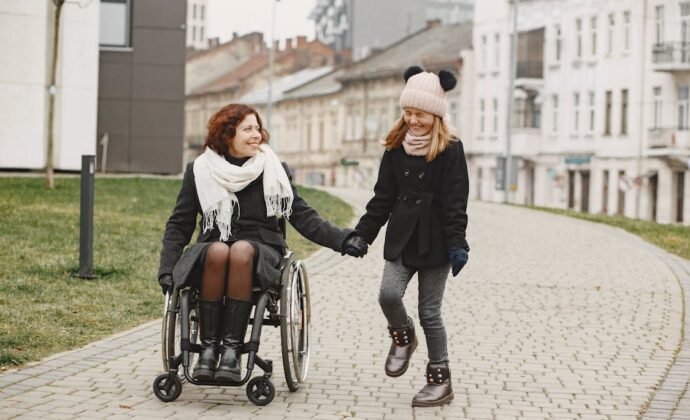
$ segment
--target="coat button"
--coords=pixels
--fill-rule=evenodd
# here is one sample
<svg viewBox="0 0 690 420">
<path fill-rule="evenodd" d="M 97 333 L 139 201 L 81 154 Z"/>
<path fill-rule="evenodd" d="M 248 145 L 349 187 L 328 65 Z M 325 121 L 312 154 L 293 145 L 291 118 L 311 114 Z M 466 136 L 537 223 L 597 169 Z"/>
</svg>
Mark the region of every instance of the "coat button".
<svg viewBox="0 0 690 420">
<path fill-rule="evenodd" d="M 420 179 L 423 179 L 425 175 L 423 171 L 422 171 L 418 174 L 418 178 Z"/>
<path fill-rule="evenodd" d="M 419 205 L 423 202 L 422 201 L 421 199 L 417 199 L 416 202 L 417 205 Z"/>
<path fill-rule="evenodd" d="M 410 175 L 410 171 L 409 169 L 405 169 L 403 173 L 406 177 Z"/>
</svg>

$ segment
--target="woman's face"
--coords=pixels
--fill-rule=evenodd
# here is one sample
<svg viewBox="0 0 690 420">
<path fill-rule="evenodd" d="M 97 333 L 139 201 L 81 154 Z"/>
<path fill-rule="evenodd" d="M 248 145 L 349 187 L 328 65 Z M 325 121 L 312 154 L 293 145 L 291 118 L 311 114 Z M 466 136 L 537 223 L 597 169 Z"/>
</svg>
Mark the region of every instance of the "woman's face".
<svg viewBox="0 0 690 420">
<path fill-rule="evenodd" d="M 261 130 L 255 114 L 249 114 L 242 120 L 235 130 L 236 132 L 234 138 L 229 140 L 229 151 L 230 155 L 236 158 L 250 157 L 254 156 L 258 153 L 261 140 Z"/>
<path fill-rule="evenodd" d="M 411 132 L 416 136 L 423 136 L 430 133 L 434 122 L 435 117 L 433 114 L 414 108 L 404 108 L 404 119 Z"/>
</svg>

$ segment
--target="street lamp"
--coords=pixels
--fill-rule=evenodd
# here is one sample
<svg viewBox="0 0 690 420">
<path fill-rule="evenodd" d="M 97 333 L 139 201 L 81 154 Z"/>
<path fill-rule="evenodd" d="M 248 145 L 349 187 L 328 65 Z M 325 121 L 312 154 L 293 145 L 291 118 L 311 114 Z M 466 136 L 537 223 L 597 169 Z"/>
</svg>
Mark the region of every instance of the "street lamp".
<svg viewBox="0 0 690 420">
<path fill-rule="evenodd" d="M 269 69 L 268 90 L 267 103 L 266 122 L 266 126 L 270 132 L 271 126 L 272 95 L 273 68 L 274 66 L 275 52 L 275 30 L 276 10 L 277 2 L 280 0 L 274 0 L 272 9 L 271 32 L 271 40 L 269 54 Z"/>
</svg>

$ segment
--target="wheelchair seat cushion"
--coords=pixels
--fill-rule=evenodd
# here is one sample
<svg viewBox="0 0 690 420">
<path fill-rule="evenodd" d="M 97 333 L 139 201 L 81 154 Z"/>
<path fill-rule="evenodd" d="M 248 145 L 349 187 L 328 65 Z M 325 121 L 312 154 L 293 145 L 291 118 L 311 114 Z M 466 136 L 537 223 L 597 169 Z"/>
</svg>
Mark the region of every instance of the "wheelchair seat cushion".
<svg viewBox="0 0 690 420">
<path fill-rule="evenodd" d="M 279 268 L 283 255 L 283 249 L 277 246 L 248 239 L 243 239 L 251 244 L 254 249 L 254 286 L 260 287 L 263 291 L 275 285 L 279 284 L 281 275 Z M 203 271 L 206 253 L 209 245 L 213 242 L 198 242 L 186 248 L 173 270 L 173 277 L 175 284 L 178 288 L 189 286 L 200 286 L 201 278 Z M 225 242 L 230 246 L 235 240 Z"/>
</svg>

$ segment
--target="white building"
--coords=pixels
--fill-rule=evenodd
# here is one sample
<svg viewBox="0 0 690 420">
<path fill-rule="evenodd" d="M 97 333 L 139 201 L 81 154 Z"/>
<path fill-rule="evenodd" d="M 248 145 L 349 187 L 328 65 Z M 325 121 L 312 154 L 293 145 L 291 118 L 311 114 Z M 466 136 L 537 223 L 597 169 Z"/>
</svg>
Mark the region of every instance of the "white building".
<svg viewBox="0 0 690 420">
<path fill-rule="evenodd" d="M 207 13 L 207 0 L 187 0 L 187 32 L 186 43 L 187 47 L 197 50 L 202 50 L 208 48 L 208 43 L 207 24 L 208 20 Z"/>
<path fill-rule="evenodd" d="M 15 168 L 36 169 L 45 168 L 48 119 L 49 85 L 55 7 L 51 0 L 0 1 L 0 55 L 4 63 L 0 68 L 0 168 Z M 77 1 L 64 4 L 61 18 L 58 68 L 55 95 L 54 165 L 56 169 L 72 170 L 81 168 L 81 154 L 95 154 L 97 110 L 99 49 L 99 2 Z"/>
<path fill-rule="evenodd" d="M 618 214 L 666 223 L 690 224 L 690 132 L 688 128 L 688 87 L 690 83 L 690 1 L 666 0 L 521 0 L 518 14 L 518 74 L 515 82 L 511 149 L 517 164 L 516 185 L 509 195 L 510 201 L 559 208 L 568 208 L 594 213 Z M 505 193 L 496 189 L 501 177 L 497 158 L 506 154 L 510 43 L 512 3 L 507 0 L 486 0 L 475 3 L 473 44 L 475 49 L 474 125 L 468 147 L 473 198 L 502 202 Z"/>
</svg>

